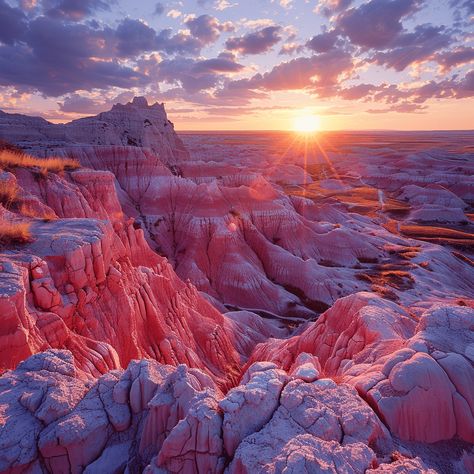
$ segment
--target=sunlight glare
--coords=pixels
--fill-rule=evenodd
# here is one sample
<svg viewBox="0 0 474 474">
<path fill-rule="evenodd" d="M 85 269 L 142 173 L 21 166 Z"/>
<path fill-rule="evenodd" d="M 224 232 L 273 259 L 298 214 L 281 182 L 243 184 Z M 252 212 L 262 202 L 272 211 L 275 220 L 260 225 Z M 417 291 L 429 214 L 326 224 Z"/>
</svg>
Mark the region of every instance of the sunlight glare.
<svg viewBox="0 0 474 474">
<path fill-rule="evenodd" d="M 313 133 L 319 131 L 321 127 L 321 120 L 319 116 L 315 115 L 311 115 L 302 115 L 295 118 L 293 124 L 293 131 L 301 133 Z"/>
</svg>

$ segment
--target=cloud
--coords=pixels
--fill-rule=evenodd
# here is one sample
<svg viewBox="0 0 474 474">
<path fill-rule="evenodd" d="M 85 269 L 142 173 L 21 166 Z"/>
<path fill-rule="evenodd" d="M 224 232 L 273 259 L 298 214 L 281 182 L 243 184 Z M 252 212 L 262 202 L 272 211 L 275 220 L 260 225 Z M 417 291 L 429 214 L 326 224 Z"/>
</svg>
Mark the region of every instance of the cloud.
<svg viewBox="0 0 474 474">
<path fill-rule="evenodd" d="M 169 17 L 173 18 L 175 19 L 180 17 L 181 15 L 182 17 L 182 12 L 178 10 L 174 9 L 170 9 L 172 10 L 169 10 L 166 16 Z"/>
<path fill-rule="evenodd" d="M 238 6 L 238 3 L 231 3 L 230 1 L 226 0 L 214 0 L 212 9 L 219 11 L 223 11 L 229 8 L 236 6 Z M 204 7 L 213 0 L 197 0 L 198 4 Z"/>
<path fill-rule="evenodd" d="M 474 48 L 461 46 L 451 51 L 447 51 L 439 54 L 434 57 L 434 59 L 441 67 L 441 71 L 444 73 L 448 72 L 452 69 L 463 65 L 468 64 L 474 61 Z"/>
<path fill-rule="evenodd" d="M 343 10 L 347 9 L 351 4 L 353 0 L 319 0 L 317 5 L 314 10 L 315 13 L 321 14 L 327 17 L 331 17 L 334 14 Z"/>
<path fill-rule="evenodd" d="M 130 101 L 134 96 L 133 92 L 126 91 L 110 99 L 104 100 L 103 96 L 94 98 L 82 96 L 76 93 L 66 96 L 62 102 L 58 102 L 59 110 L 64 113 L 70 113 L 86 115 L 87 114 L 97 114 L 109 108 L 116 103 L 125 103 Z"/>
<path fill-rule="evenodd" d="M 350 54 L 341 50 L 334 50 L 329 52 L 316 55 L 309 57 L 301 57 L 285 62 L 281 63 L 268 72 L 263 74 L 256 74 L 252 78 L 236 81 L 231 85 L 235 88 L 246 89 L 260 89 L 269 91 L 288 90 L 299 90 L 306 89 L 315 91 L 331 87 L 338 83 L 338 78 L 343 74 L 348 74 L 353 69 L 353 63 Z"/>
<path fill-rule="evenodd" d="M 37 5 L 37 0 L 20 0 L 19 3 L 20 7 L 24 10 L 28 10 L 27 11 L 34 9 Z"/>
<path fill-rule="evenodd" d="M 465 9 L 467 14 L 470 15 L 474 15 L 474 3 L 470 0 L 450 0 L 450 6 L 455 9 Z"/>
<path fill-rule="evenodd" d="M 245 28 L 251 29 L 255 29 L 262 28 L 269 26 L 274 26 L 275 24 L 274 20 L 273 20 L 269 18 L 261 18 L 249 20 L 245 18 L 240 21 L 239 20 L 239 25 Z"/>
<path fill-rule="evenodd" d="M 11 8 L 4 0 L 0 0 L 0 43 L 12 45 L 13 44 L 24 37 L 24 33 L 27 27 L 26 17 L 22 11 L 18 8 Z"/>
<path fill-rule="evenodd" d="M 222 53 L 216 58 L 201 60 L 196 62 L 194 67 L 194 71 L 198 73 L 208 72 L 227 73 L 232 73 L 239 72 L 244 69 L 244 65 L 235 62 L 235 58 L 232 54 L 226 53 Z"/>
<path fill-rule="evenodd" d="M 221 24 L 215 17 L 205 14 L 198 17 L 192 17 L 185 22 L 186 26 L 188 26 L 192 36 L 200 40 L 203 45 L 207 45 L 216 41 L 222 31 L 232 31 L 233 29 L 232 25 L 228 23 Z"/>
<path fill-rule="evenodd" d="M 20 90 L 37 90 L 45 95 L 55 97 L 79 90 L 104 89 L 113 86 L 126 88 L 142 86 L 150 80 L 145 76 L 129 67 L 121 65 L 116 61 L 94 61 L 87 59 L 79 61 L 70 60 L 66 61 L 62 58 L 46 62 L 34 55 L 30 49 L 24 46 L 17 48 L 6 46 L 0 48 L 0 85 L 13 85 Z"/>
<path fill-rule="evenodd" d="M 303 46 L 298 44 L 294 42 L 290 42 L 288 43 L 283 44 L 280 50 L 279 55 L 293 55 L 293 54 L 302 52 L 303 48 Z"/>
<path fill-rule="evenodd" d="M 227 0 L 216 0 L 214 7 L 217 11 L 222 11 L 229 8 L 236 6 L 238 6 L 238 3 L 232 3 Z"/>
<path fill-rule="evenodd" d="M 66 25 L 48 17 L 39 17 L 31 22 L 22 44 L 0 46 L 0 85 L 10 85 L 29 90 L 37 90 L 46 95 L 57 96 L 81 89 L 106 88 L 110 86 L 129 87 L 143 84 L 148 78 L 131 67 L 120 64 L 114 57 L 115 35 L 112 29 L 95 29 L 83 24 L 75 23 Z"/>
<path fill-rule="evenodd" d="M 375 49 L 383 49 L 389 46 L 403 30 L 403 26 L 401 22 L 402 18 L 409 16 L 418 10 L 421 4 L 421 0 L 372 0 L 356 8 L 352 8 L 340 15 L 337 19 L 337 26 L 344 34 L 350 38 L 351 42 L 357 45 Z"/>
<path fill-rule="evenodd" d="M 279 26 L 269 26 L 258 31 L 239 37 L 235 37 L 231 38 L 226 41 L 226 49 L 233 51 L 237 51 L 243 55 L 254 54 L 259 54 L 267 51 L 281 40 L 280 32 L 282 28 Z"/>
<path fill-rule="evenodd" d="M 465 98 L 474 97 L 474 70 L 472 70 L 467 73 L 465 77 L 459 81 L 459 85 L 458 85 L 455 97 L 459 99 Z"/>
<path fill-rule="evenodd" d="M 341 97 L 346 100 L 357 100 L 369 97 L 376 89 L 377 91 L 377 86 L 370 84 L 363 83 L 356 85 L 341 89 L 338 94 Z"/>
<path fill-rule="evenodd" d="M 427 108 L 427 106 L 409 102 L 403 102 L 403 103 L 392 105 L 388 107 L 376 109 L 370 109 L 366 110 L 367 113 L 376 114 L 384 114 L 389 112 L 406 113 L 423 113 Z"/>
<path fill-rule="evenodd" d="M 377 64 L 387 66 L 399 71 L 403 70 L 410 65 L 416 62 L 421 62 L 430 59 L 435 52 L 448 46 L 451 42 L 451 38 L 450 34 L 446 32 L 444 27 L 436 27 L 428 24 L 416 26 L 414 32 L 401 34 L 391 43 L 392 48 L 383 52 L 379 51 L 372 58 Z"/>
<path fill-rule="evenodd" d="M 247 105 L 253 100 L 264 99 L 268 97 L 267 93 L 260 91 L 255 91 L 247 88 L 247 82 L 243 80 L 241 81 L 234 81 L 230 82 L 220 89 L 215 92 L 212 100 L 209 100 L 205 103 L 209 105 L 216 104 L 220 105 L 226 103 L 233 106 L 240 105 Z"/>
<path fill-rule="evenodd" d="M 234 55 L 227 53 L 222 53 L 216 58 L 198 60 L 191 58 L 178 57 L 157 62 L 152 72 L 153 76 L 160 80 L 172 85 L 180 85 L 187 94 L 195 94 L 199 92 L 214 88 L 224 81 L 226 75 L 238 72 L 242 70 L 244 66 L 236 62 Z"/>
<path fill-rule="evenodd" d="M 410 112 L 419 111 L 427 107 L 422 105 L 430 99 L 462 99 L 474 96 L 474 71 L 469 71 L 464 77 L 447 79 L 439 82 L 432 80 L 416 87 L 405 88 L 397 84 L 382 84 L 378 85 L 368 84 L 361 84 L 339 89 L 337 95 L 342 98 L 348 100 L 362 100 L 366 102 L 383 103 L 390 105 L 389 108 L 370 109 L 370 113 L 381 113 L 385 111 Z"/>
<path fill-rule="evenodd" d="M 118 40 L 117 48 L 118 52 L 121 56 L 131 56 L 143 52 L 153 50 L 156 46 L 156 32 L 142 21 L 126 18 L 118 25 L 116 32 L 116 36 Z"/>
<path fill-rule="evenodd" d="M 326 52 L 330 50 L 335 47 L 336 42 L 338 38 L 338 33 L 334 30 L 322 33 L 312 37 L 306 44 L 306 47 L 311 50 L 317 52 Z"/>
<path fill-rule="evenodd" d="M 144 21 L 122 15 L 117 22 L 104 14 L 116 0 L 0 0 L 0 85 L 19 94 L 38 93 L 58 98 L 60 113 L 94 113 L 104 108 L 103 104 L 121 88 L 128 91 L 138 89 L 204 106 L 242 106 L 270 96 L 272 91 L 300 90 L 311 98 L 338 98 L 375 104 L 389 111 L 422 111 L 429 99 L 460 99 L 473 96 L 474 75 L 465 66 L 474 60 L 474 49 L 470 43 L 466 20 L 474 7 L 466 0 L 449 0 L 455 20 L 450 27 L 414 23 L 422 14 L 423 0 L 318 0 L 316 9 L 329 17 L 325 25 L 305 42 L 298 39 L 309 31 L 303 25 L 296 30 L 289 14 L 276 7 L 280 20 L 289 18 L 289 23 L 278 27 L 273 18 L 242 18 L 230 22 L 222 20 L 224 14 L 212 14 L 210 8 L 226 8 L 239 5 L 227 0 L 200 1 L 201 5 L 209 8 L 208 14 L 186 15 L 176 9 L 170 14 L 180 18 L 172 22 L 174 28 L 156 29 Z M 429 61 L 419 79 L 430 79 L 422 83 L 402 83 L 401 75 L 385 74 L 389 68 L 398 71 Z M 204 48 L 217 43 L 223 33 L 240 29 L 225 41 L 226 52 L 209 56 Z M 154 0 L 147 8 L 156 15 L 164 15 L 171 7 L 169 3 Z M 380 75 L 370 84 L 374 68 L 366 68 L 377 64 L 377 73 L 393 82 L 380 84 Z M 273 63 L 276 54 L 264 55 L 273 48 L 280 54 L 290 56 Z M 182 10 L 184 3 L 175 1 L 173 6 Z M 159 91 L 162 83 L 167 84 L 166 91 Z M 446 73 L 458 68 L 449 79 Z M 282 0 L 273 0 L 275 8 Z M 265 56 L 245 58 L 257 54 Z M 465 19 L 457 22 L 458 15 Z"/>
<path fill-rule="evenodd" d="M 78 94 L 73 94 L 66 97 L 63 101 L 58 103 L 60 111 L 65 113 L 69 113 L 90 114 L 101 112 L 102 102 L 97 100 L 86 97 L 81 96 Z"/>
<path fill-rule="evenodd" d="M 116 2 L 112 1 L 108 2 L 101 0 L 42 0 L 42 6 L 46 15 L 55 18 L 62 18 L 74 21 L 79 21 L 98 10 L 110 10 L 110 4 Z"/>
<path fill-rule="evenodd" d="M 157 15 L 158 16 L 163 14 L 165 10 L 165 8 L 163 4 L 159 2 L 157 3 L 156 4 L 153 13 L 153 15 Z"/>
<path fill-rule="evenodd" d="M 200 40 L 193 37 L 193 36 L 180 32 L 174 35 L 172 34 L 173 30 L 171 29 L 165 29 L 158 34 L 156 40 L 156 49 L 163 51 L 171 55 L 176 53 L 183 54 L 198 54 L 202 47 L 202 44 Z"/>
</svg>

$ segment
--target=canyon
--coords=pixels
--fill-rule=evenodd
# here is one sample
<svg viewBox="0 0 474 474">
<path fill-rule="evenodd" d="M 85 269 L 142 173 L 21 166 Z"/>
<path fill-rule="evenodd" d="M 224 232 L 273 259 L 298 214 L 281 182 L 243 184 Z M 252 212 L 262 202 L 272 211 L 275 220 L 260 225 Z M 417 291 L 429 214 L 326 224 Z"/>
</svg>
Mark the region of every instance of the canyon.
<svg viewBox="0 0 474 474">
<path fill-rule="evenodd" d="M 64 124 L 53 124 L 43 119 L 0 112 L 0 220 L 3 226 L 27 225 L 28 233 L 21 241 L 0 241 L 0 472 L 11 473 L 320 473 L 474 473 L 474 153 L 472 132 L 403 133 L 330 133 L 312 136 L 282 132 L 250 133 L 176 133 L 162 103 L 150 104 L 141 96 L 129 103 L 114 105 L 110 111 Z M 41 160 L 54 156 L 70 164 L 57 171 L 42 167 Z M 15 161 L 22 152 L 37 158 L 37 164 L 25 166 Z"/>
</svg>

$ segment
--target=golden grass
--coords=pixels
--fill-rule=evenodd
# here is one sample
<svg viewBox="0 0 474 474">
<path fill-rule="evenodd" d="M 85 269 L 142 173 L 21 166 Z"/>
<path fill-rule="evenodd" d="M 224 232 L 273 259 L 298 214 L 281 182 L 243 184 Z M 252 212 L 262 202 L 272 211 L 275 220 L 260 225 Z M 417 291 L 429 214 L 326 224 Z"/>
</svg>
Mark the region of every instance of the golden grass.
<svg viewBox="0 0 474 474">
<path fill-rule="evenodd" d="M 32 224 L 24 222 L 0 222 L 0 245 L 24 244 L 33 241 L 30 229 Z"/>
<path fill-rule="evenodd" d="M 36 210 L 30 205 L 26 204 L 22 204 L 20 208 L 20 212 L 23 216 L 32 218 L 36 218 L 41 219 L 48 222 L 54 220 L 58 218 L 54 212 L 50 210 L 40 211 Z"/>
<path fill-rule="evenodd" d="M 17 185 L 5 182 L 6 181 L 0 181 L 0 203 L 6 208 L 10 208 L 17 200 L 18 192 L 19 190 Z"/>
<path fill-rule="evenodd" d="M 19 167 L 38 168 L 43 172 L 50 172 L 57 173 L 66 170 L 72 170 L 80 168 L 80 164 L 77 160 L 69 158 L 52 157 L 46 158 L 38 158 L 29 155 L 8 150 L 0 150 L 0 167 L 9 168 Z"/>
</svg>

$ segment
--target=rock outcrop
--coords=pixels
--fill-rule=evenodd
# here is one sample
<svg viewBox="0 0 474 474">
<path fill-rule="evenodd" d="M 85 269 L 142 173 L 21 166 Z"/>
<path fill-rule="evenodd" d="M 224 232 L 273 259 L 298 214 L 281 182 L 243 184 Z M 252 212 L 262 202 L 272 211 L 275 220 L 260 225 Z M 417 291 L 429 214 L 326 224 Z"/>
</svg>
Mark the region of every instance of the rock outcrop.
<svg viewBox="0 0 474 474">
<path fill-rule="evenodd" d="M 49 348 L 65 348 L 73 352 L 78 368 L 90 376 L 97 376 L 109 370 L 127 366 L 131 359 L 150 358 L 169 364 L 182 363 L 208 371 L 225 385 L 237 375 L 239 357 L 226 331 L 224 317 L 201 296 L 192 284 L 181 281 L 164 258 L 152 252 L 144 238 L 143 230 L 133 228 L 133 222 L 124 216 L 115 192 L 113 176 L 107 172 L 80 169 L 61 177 L 53 173 L 38 178 L 33 171 L 18 169 L 10 176 L 18 190 L 18 203 L 41 201 L 52 217 L 46 222 L 41 218 L 32 218 L 30 223 L 34 241 L 17 249 L 3 250 L 0 255 L 2 282 L 0 305 L 4 323 L 0 327 L 0 366 L 3 370 L 13 367 L 30 354 Z"/>
<path fill-rule="evenodd" d="M 248 363 L 259 361 L 273 362 L 278 367 L 288 370 L 300 354 L 304 352 L 317 356 L 322 375 L 351 384 L 378 414 L 393 434 L 404 440 L 430 443 L 457 438 L 474 444 L 473 392 L 474 372 L 472 352 L 474 345 L 474 309 L 462 306 L 434 305 L 416 318 L 393 303 L 367 293 L 362 293 L 343 298 L 299 335 L 287 340 L 272 340 L 257 347 Z"/>
<path fill-rule="evenodd" d="M 424 472 L 422 461 L 398 456 L 395 462 L 391 462 L 395 453 L 391 436 L 377 416 L 350 385 L 339 385 L 328 379 L 306 382 L 267 365 L 254 364 L 244 376 L 248 382 L 234 389 L 225 398 L 211 379 L 198 369 L 189 369 L 184 366 L 173 367 L 152 361 L 132 361 L 127 369 L 111 371 L 92 383 L 79 379 L 69 351 L 49 350 L 33 356 L 0 379 L 0 406 L 2 410 L 2 429 L 0 433 L 0 471 L 5 472 L 112 472 L 179 473 L 184 472 L 233 473 L 286 472 L 341 472 L 362 473 L 369 469 L 391 472 Z M 257 405 L 261 411 L 255 414 Z"/>
<path fill-rule="evenodd" d="M 133 101 L 125 105 L 119 104 L 114 105 L 110 111 L 101 113 L 97 116 L 84 118 L 65 124 L 54 124 L 38 117 L 29 117 L 16 114 L 7 114 L 0 111 L 0 139 L 16 144 L 30 153 L 41 155 L 61 154 L 62 150 L 93 146 L 104 147 L 117 146 L 121 147 L 146 149 L 159 156 L 162 162 L 171 165 L 189 157 L 187 150 L 174 131 L 174 125 L 168 120 L 163 104 L 156 103 L 150 106 L 144 97 L 136 97 Z"/>
</svg>

